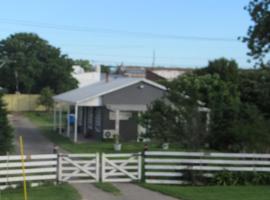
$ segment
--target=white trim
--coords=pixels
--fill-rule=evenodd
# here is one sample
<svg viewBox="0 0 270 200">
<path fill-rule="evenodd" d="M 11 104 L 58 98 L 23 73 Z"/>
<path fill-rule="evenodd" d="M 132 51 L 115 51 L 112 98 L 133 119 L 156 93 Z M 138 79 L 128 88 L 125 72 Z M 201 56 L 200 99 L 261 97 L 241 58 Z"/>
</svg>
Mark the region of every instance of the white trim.
<svg viewBox="0 0 270 200">
<path fill-rule="evenodd" d="M 115 125 L 116 135 L 117 133 L 119 137 L 120 134 L 120 123 L 119 116 L 120 112 L 121 111 L 117 110 L 115 112 Z"/>
<path fill-rule="evenodd" d="M 53 112 L 53 128 L 55 132 L 57 129 L 57 115 L 56 106 L 54 103 Z"/>
<path fill-rule="evenodd" d="M 82 106 L 87 107 L 92 107 L 101 106 L 102 104 L 102 102 L 101 97 L 98 97 L 91 99 L 87 101 L 82 102 L 78 105 Z"/>
<path fill-rule="evenodd" d="M 74 130 L 74 141 L 76 144 L 77 140 L 77 136 L 78 132 L 77 134 L 78 124 L 78 105 L 75 105 L 75 115 Z"/>
<path fill-rule="evenodd" d="M 61 136 L 62 132 L 62 109 L 60 105 L 59 110 L 59 133 Z"/>
<path fill-rule="evenodd" d="M 67 137 L 70 138 L 70 119 L 69 121 L 70 115 L 70 106 L 68 106 L 68 111 L 66 120 L 67 122 Z"/>
</svg>

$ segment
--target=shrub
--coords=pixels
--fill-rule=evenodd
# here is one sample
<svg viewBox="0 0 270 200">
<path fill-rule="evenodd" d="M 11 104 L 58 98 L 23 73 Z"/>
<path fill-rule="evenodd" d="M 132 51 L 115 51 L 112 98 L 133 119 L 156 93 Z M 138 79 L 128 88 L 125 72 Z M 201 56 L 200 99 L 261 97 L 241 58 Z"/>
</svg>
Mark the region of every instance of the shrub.
<svg viewBox="0 0 270 200">
<path fill-rule="evenodd" d="M 10 125 L 9 124 L 7 116 L 7 112 L 5 108 L 5 105 L 2 99 L 2 95 L 0 92 L 0 154 L 4 154 L 7 152 L 11 151 L 13 147 L 12 142 L 13 138 L 12 129 Z"/>
<path fill-rule="evenodd" d="M 270 184 L 270 175 L 269 173 L 255 172 L 234 172 L 222 171 L 224 172 L 217 173 L 212 180 L 211 184 L 218 185 L 262 185 L 266 185 Z"/>
<path fill-rule="evenodd" d="M 53 105 L 54 102 L 52 96 L 53 98 L 53 91 L 48 87 L 46 87 L 42 89 L 40 95 L 39 100 L 38 100 L 41 105 L 45 106 L 46 110 L 46 111 L 50 111 L 52 109 Z"/>
</svg>

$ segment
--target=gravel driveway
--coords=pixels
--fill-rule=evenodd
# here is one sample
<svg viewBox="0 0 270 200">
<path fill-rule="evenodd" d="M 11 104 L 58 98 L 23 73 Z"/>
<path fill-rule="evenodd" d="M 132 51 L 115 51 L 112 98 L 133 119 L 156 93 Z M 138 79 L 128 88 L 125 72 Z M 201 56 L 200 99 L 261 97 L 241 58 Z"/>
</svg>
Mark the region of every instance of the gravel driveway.
<svg viewBox="0 0 270 200">
<path fill-rule="evenodd" d="M 30 154 L 48 154 L 53 153 L 53 147 L 54 147 L 53 143 L 49 141 L 33 123 L 27 118 L 20 114 L 16 113 L 9 115 L 9 120 L 14 129 L 15 133 L 15 154 L 20 154 L 19 137 L 20 136 L 24 137 L 23 138 L 24 144 L 24 150 L 25 154 L 29 155 Z"/>
</svg>

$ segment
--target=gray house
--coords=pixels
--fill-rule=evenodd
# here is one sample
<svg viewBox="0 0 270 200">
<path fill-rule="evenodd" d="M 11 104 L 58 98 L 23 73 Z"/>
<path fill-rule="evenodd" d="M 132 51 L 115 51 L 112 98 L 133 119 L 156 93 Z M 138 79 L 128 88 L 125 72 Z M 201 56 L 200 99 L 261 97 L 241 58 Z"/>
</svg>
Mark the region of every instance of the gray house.
<svg viewBox="0 0 270 200">
<path fill-rule="evenodd" d="M 138 140 L 144 129 L 137 124 L 136 117 L 140 113 L 146 111 L 148 105 L 155 100 L 161 98 L 164 94 L 166 90 L 164 86 L 148 80 L 139 78 L 118 78 L 110 80 L 106 79 L 97 83 L 73 90 L 54 96 L 55 103 L 54 116 L 54 128 L 59 130 L 59 133 L 73 138 L 74 142 L 76 142 L 81 138 L 87 137 L 96 140 L 100 140 L 114 137 L 114 135 L 119 134 L 121 140 L 129 141 L 132 140 Z M 67 117 L 63 118 L 63 111 L 67 110 Z"/>
</svg>

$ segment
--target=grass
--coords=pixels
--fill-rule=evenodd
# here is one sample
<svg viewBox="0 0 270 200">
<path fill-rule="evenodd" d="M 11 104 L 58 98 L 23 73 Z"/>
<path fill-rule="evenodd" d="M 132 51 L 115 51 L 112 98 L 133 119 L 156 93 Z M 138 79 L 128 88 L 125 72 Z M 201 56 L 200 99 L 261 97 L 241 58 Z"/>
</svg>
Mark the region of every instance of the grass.
<svg viewBox="0 0 270 200">
<path fill-rule="evenodd" d="M 200 187 L 194 186 L 179 186 L 165 185 L 143 184 L 139 184 L 148 189 L 162 193 L 182 200 L 270 200 L 270 186 L 204 186 Z"/>
<path fill-rule="evenodd" d="M 98 183 L 94 183 L 95 187 L 96 187 L 106 192 L 111 193 L 115 195 L 116 195 L 116 196 L 121 194 L 121 191 L 111 183 L 107 183 L 99 182 Z"/>
<path fill-rule="evenodd" d="M 77 191 L 72 187 L 67 184 L 64 184 L 60 185 L 52 185 L 44 186 L 29 188 L 28 191 L 28 199 L 31 200 L 80 200 L 81 198 Z M 10 189 L 2 191 L 0 191 L 0 200 L 20 200 L 24 199 L 23 196 L 23 191 L 22 187 L 17 189 Z"/>
<path fill-rule="evenodd" d="M 51 141 L 67 151 L 74 153 L 84 153 L 107 152 L 114 152 L 113 146 L 113 142 L 112 141 L 108 142 L 106 141 L 98 142 L 88 142 L 75 144 L 72 141 L 65 137 L 60 135 L 52 130 L 53 127 L 52 120 L 53 122 L 52 115 L 44 112 L 26 112 L 23 114 L 27 117 L 36 125 L 42 130 L 46 137 L 48 137 Z M 144 147 L 143 143 L 134 142 L 130 142 L 126 143 L 121 141 L 122 145 L 122 152 L 137 152 L 142 151 Z M 161 151 L 160 144 L 154 143 L 149 143 L 148 146 L 149 150 L 156 150 L 160 149 Z M 180 150 L 180 149 L 177 145 L 170 147 L 170 150 Z"/>
</svg>

